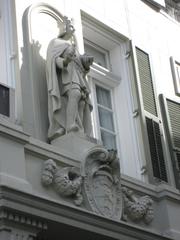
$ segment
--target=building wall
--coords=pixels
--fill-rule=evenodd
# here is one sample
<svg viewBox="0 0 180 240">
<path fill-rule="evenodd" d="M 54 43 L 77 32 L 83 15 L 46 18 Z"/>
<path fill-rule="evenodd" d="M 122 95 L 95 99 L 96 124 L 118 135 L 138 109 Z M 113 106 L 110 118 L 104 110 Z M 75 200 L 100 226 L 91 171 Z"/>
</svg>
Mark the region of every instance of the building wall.
<svg viewBox="0 0 180 240">
<path fill-rule="evenodd" d="M 179 208 L 180 191 L 176 189 L 172 163 L 164 128 L 162 127 L 162 137 L 165 148 L 165 160 L 167 165 L 168 183 L 162 182 L 158 183 L 153 180 L 152 167 L 150 162 L 143 130 L 140 105 L 136 87 L 134 83 L 137 77 L 135 73 L 131 44 L 139 48 L 149 54 L 153 80 L 157 95 L 161 94 L 179 100 L 175 92 L 170 56 L 179 62 L 180 43 L 180 24 L 168 16 L 160 6 L 164 6 L 164 1 L 158 1 L 158 5 L 138 0 L 121 0 L 117 1 L 113 0 L 94 1 L 80 0 L 76 1 L 70 0 L 51 1 L 45 0 L 44 4 L 49 4 L 61 13 L 72 19 L 76 32 L 77 45 L 80 53 L 84 52 L 84 37 L 102 47 L 107 48 L 110 53 L 112 72 L 100 81 L 101 85 L 109 85 L 113 89 L 114 99 L 114 108 L 116 115 L 116 128 L 118 136 L 118 152 L 122 177 L 122 185 L 133 190 L 137 198 L 147 194 L 153 199 L 154 219 L 150 225 L 146 225 L 143 221 L 139 223 L 127 218 L 127 225 L 134 226 L 134 231 L 140 227 L 141 238 L 148 236 L 150 240 L 154 237 L 161 239 L 179 239 L 180 231 L 178 223 L 180 214 Z M 10 123 L 6 120 L 2 119 L 0 124 L 2 135 L 0 139 L 3 159 L 0 164 L 1 168 L 0 180 L 3 186 L 19 191 L 24 194 L 30 194 L 34 202 L 36 197 L 44 204 L 42 211 L 45 215 L 45 201 L 50 203 L 66 205 L 73 208 L 71 200 L 61 198 L 51 189 L 47 189 L 42 186 L 40 178 L 43 162 L 48 159 L 53 158 L 61 167 L 68 166 L 74 166 L 79 167 L 80 163 L 73 157 L 71 152 L 64 148 L 55 148 L 48 143 L 47 134 L 48 125 L 47 90 L 45 71 L 46 52 L 49 41 L 54 38 L 58 31 L 56 24 L 51 18 L 38 13 L 35 7 L 40 1 L 31 0 L 23 1 L 17 0 L 9 1 L 0 1 L 0 30 L 4 36 L 0 41 L 0 50 L 3 56 L 0 60 L 2 68 L 0 75 L 0 82 L 14 88 L 16 96 L 16 122 Z M 55 213 L 51 209 L 48 221 L 58 221 Z M 108 236 L 118 239 L 119 235 L 111 230 Z M 42 217 L 36 206 L 33 211 L 35 216 Z M 96 77 L 95 68 L 89 74 L 90 78 Z M 87 211 L 84 205 L 80 210 L 80 215 Z M 24 201 L 24 210 L 30 213 Z M 105 235 L 106 230 L 97 230 Z M 161 113 L 158 119 L 162 120 Z M 97 127 L 95 123 L 94 130 Z"/>
</svg>

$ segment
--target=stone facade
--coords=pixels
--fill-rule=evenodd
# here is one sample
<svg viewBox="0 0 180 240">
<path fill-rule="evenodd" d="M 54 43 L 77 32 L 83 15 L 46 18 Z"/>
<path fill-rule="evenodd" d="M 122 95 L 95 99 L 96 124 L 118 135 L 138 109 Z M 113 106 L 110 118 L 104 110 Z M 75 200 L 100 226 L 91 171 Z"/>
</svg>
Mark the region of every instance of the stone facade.
<svg viewBox="0 0 180 240">
<path fill-rule="evenodd" d="M 180 32 L 179 25 L 167 15 L 165 1 L 120 0 L 118 4 L 109 0 L 96 2 L 80 0 L 76 1 L 65 0 L 40 2 L 13 0 L 1 0 L 0 5 L 0 30 L 4 37 L 0 41 L 0 51 L 3 57 L 0 61 L 3 67 L 0 76 L 0 82 L 15 87 L 16 103 L 16 111 L 13 118 L 0 115 L 0 232 L 0 240 L 41 240 L 78 238 L 111 240 L 115 239 L 132 240 L 178 240 L 180 236 L 179 222 L 180 218 L 180 195 L 177 185 L 167 139 L 159 114 L 155 117 L 160 127 L 156 133 L 161 136 L 167 173 L 161 172 L 164 166 L 160 160 L 160 173 L 167 175 L 165 181 L 156 176 L 156 169 L 150 159 L 150 150 L 146 131 L 142 130 L 143 121 L 149 116 L 142 108 L 142 96 L 137 98 L 138 87 L 134 80 L 141 78 L 141 69 L 138 70 L 139 58 L 134 57 L 138 47 L 151 54 L 154 65 L 154 75 L 158 93 L 175 95 L 169 59 L 169 55 L 174 55 L 174 63 L 178 65 Z M 48 46 L 53 38 L 66 45 L 56 51 Z M 63 116 L 63 133 L 60 125 L 55 120 L 55 114 L 57 119 Z M 110 144 L 116 140 L 116 149 L 107 149 L 106 144 Z M 109 117 L 107 122 L 99 116 L 104 110 Z M 91 55 L 84 54 L 86 49 L 94 51 L 94 63 Z M 111 134 L 111 142 L 106 142 L 104 132 Z M 49 125 L 52 120 L 53 131 L 48 134 Z M 171 30 L 171 34 L 165 33 L 164 26 Z M 68 35 L 68 26 L 72 32 L 73 37 Z M 100 90 L 103 94 L 95 101 Z M 66 47 L 72 50 L 65 55 Z M 103 93 L 109 101 L 104 102 Z M 52 84 L 49 89 L 48 76 Z M 115 117 L 113 125 L 108 123 Z M 63 83 L 63 79 L 68 79 L 68 83 Z M 89 132 L 92 124 L 93 134 Z M 174 40 L 175 32 L 178 43 Z M 67 102 L 73 99 L 70 103 L 70 109 Z M 92 104 L 94 109 L 91 118 Z M 154 129 L 158 126 L 153 122 Z M 145 80 L 148 74 L 143 74 Z M 140 52 L 140 57 L 145 56 Z M 156 148 L 160 145 L 159 141 Z"/>
</svg>

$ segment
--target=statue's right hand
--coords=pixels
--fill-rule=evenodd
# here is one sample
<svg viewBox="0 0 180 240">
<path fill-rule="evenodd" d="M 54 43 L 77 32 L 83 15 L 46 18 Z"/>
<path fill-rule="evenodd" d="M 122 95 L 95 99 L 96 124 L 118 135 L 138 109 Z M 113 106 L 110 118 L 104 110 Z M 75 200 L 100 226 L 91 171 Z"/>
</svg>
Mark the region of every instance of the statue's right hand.
<svg viewBox="0 0 180 240">
<path fill-rule="evenodd" d="M 65 58 L 64 59 L 63 63 L 66 68 L 67 66 L 72 60 L 72 58 L 67 57 Z"/>
<path fill-rule="evenodd" d="M 70 62 L 72 61 L 75 55 L 75 48 L 71 46 L 72 47 L 69 47 L 64 55 L 64 66 L 67 66 L 69 63 Z"/>
</svg>

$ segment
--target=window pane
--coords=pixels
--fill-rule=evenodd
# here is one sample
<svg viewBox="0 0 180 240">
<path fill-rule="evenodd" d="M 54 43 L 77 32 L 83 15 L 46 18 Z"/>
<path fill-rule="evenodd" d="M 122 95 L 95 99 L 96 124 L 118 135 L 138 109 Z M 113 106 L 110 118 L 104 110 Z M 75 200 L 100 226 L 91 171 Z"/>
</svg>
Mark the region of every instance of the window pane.
<svg viewBox="0 0 180 240">
<path fill-rule="evenodd" d="M 101 133 L 101 138 L 104 146 L 108 149 L 116 149 L 116 142 L 115 137 L 114 135 L 102 130 Z"/>
<path fill-rule="evenodd" d="M 107 129 L 111 131 L 114 131 L 113 117 L 112 112 L 111 112 L 100 107 L 98 107 L 99 116 L 100 126 Z"/>
<path fill-rule="evenodd" d="M 97 100 L 98 104 L 99 104 L 108 108 L 112 109 L 111 99 L 110 92 L 110 91 L 105 89 L 98 86 L 96 86 L 96 90 Z"/>
<path fill-rule="evenodd" d="M 85 44 L 85 52 L 88 54 L 93 56 L 94 58 L 94 62 L 99 65 L 105 68 L 107 68 L 106 58 L 106 54 L 88 44 Z"/>
<path fill-rule="evenodd" d="M 10 116 L 10 112 L 9 99 L 9 88 L 6 87 L 2 85 L 0 85 L 0 100 L 1 98 L 0 105 L 0 114 L 4 115 L 9 117 Z"/>
</svg>

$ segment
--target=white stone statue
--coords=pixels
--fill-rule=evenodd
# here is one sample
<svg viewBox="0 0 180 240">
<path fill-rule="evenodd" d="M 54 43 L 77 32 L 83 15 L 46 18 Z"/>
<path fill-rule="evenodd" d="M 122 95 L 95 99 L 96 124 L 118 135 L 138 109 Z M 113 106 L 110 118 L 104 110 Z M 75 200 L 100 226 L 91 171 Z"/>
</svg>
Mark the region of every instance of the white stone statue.
<svg viewBox="0 0 180 240">
<path fill-rule="evenodd" d="M 49 123 L 48 138 L 52 140 L 70 132 L 81 132 L 90 135 L 91 131 L 91 118 L 90 113 L 92 109 L 92 105 L 89 97 L 90 91 L 86 76 L 93 62 L 93 57 L 86 54 L 80 55 L 76 47 L 72 42 L 73 37 L 74 29 L 69 20 L 65 17 L 64 23 L 65 28 L 63 32 L 56 38 L 52 40 L 49 44 L 47 52 L 46 71 L 47 82 L 48 88 L 48 107 Z"/>
</svg>

